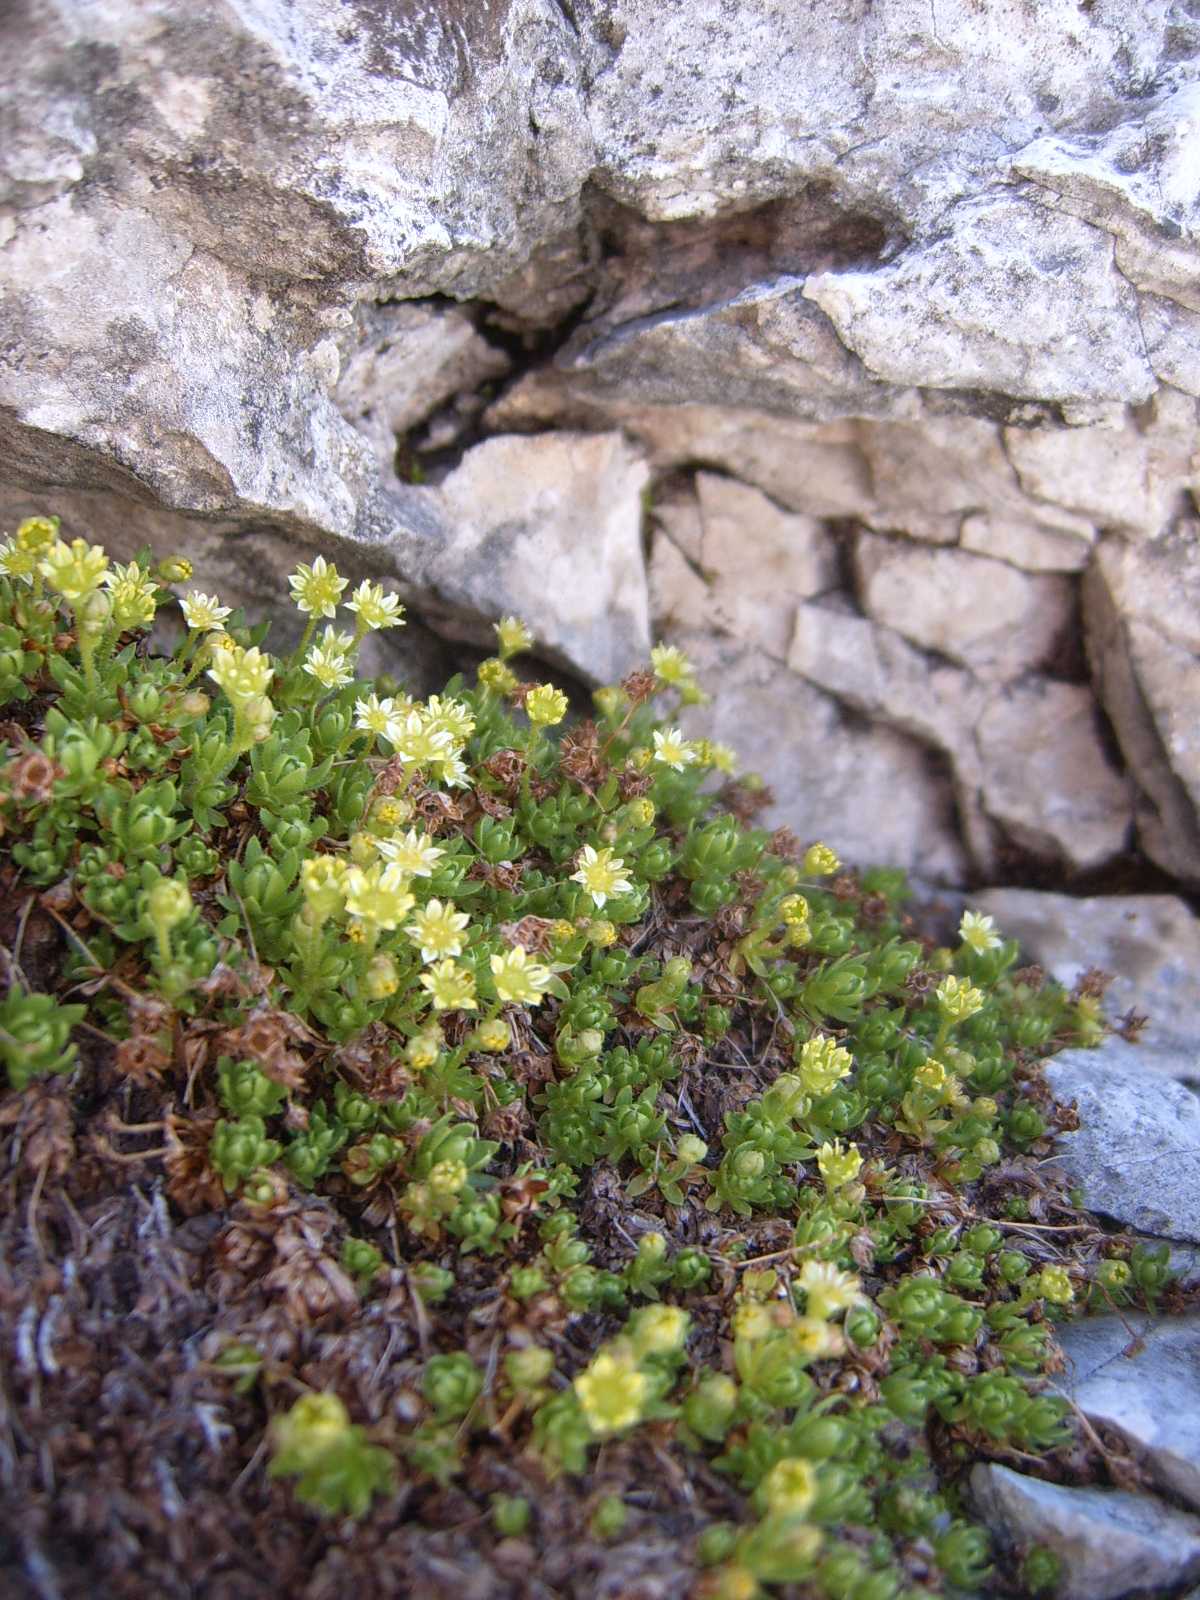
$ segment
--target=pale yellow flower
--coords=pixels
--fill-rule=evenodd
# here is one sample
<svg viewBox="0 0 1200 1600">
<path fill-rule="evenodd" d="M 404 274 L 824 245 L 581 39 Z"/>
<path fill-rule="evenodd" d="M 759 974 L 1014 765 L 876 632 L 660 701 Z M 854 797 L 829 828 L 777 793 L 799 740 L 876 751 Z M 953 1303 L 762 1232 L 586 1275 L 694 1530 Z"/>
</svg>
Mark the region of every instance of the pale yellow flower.
<svg viewBox="0 0 1200 1600">
<path fill-rule="evenodd" d="M 861 1280 L 855 1275 L 843 1272 L 834 1263 L 812 1260 L 803 1263 L 797 1275 L 797 1283 L 806 1292 L 809 1315 L 823 1320 L 864 1300 Z"/>
<path fill-rule="evenodd" d="M 108 558 L 101 547 L 77 538 L 68 543 L 57 541 L 48 548 L 40 564 L 40 571 L 49 584 L 69 601 L 77 603 L 96 590 L 100 585 L 108 568 Z"/>
<path fill-rule="evenodd" d="M 343 882 L 347 910 L 352 915 L 380 930 L 389 931 L 395 929 L 413 908 L 415 898 L 408 891 L 409 877 L 400 867 L 390 864 L 376 864 L 369 867 L 352 866 L 346 869 Z"/>
<path fill-rule="evenodd" d="M 405 625 L 403 613 L 405 609 L 395 595 L 386 594 L 381 585 L 364 580 L 352 593 L 351 598 L 345 602 L 346 609 L 357 614 L 361 627 L 370 630 L 379 630 Z"/>
<path fill-rule="evenodd" d="M 405 716 L 395 718 L 387 735 L 398 757 L 407 764 L 422 765 L 442 759 L 450 753 L 451 740 L 447 731 L 430 728 L 420 710 L 414 708 Z"/>
<path fill-rule="evenodd" d="M 243 648 L 227 638 L 218 637 L 222 647 L 214 650 L 208 673 L 224 691 L 231 701 L 240 703 L 265 694 L 274 674 L 274 669 L 269 660 L 258 647 Z"/>
<path fill-rule="evenodd" d="M 451 958 L 446 958 L 423 973 L 420 978 L 420 984 L 428 991 L 435 1010 L 477 1010 L 474 978 L 470 972 L 461 967 Z"/>
<path fill-rule="evenodd" d="M 611 848 L 595 849 L 591 844 L 583 846 L 578 858 L 578 869 L 570 878 L 585 888 L 597 909 L 602 909 L 609 898 L 630 892 L 633 887 L 632 881 L 624 874 L 625 860 L 614 856 Z"/>
<path fill-rule="evenodd" d="M 803 1514 L 811 1507 L 817 1497 L 818 1481 L 816 1468 L 809 1460 L 799 1457 L 785 1457 L 774 1465 L 762 1481 L 762 1495 L 769 1511 L 791 1515 Z"/>
<path fill-rule="evenodd" d="M 300 564 L 288 580 L 292 591 L 294 603 L 300 611 L 318 618 L 331 618 L 335 615 L 338 601 L 349 580 L 339 576 L 335 567 L 328 563 L 323 556 L 318 556 L 310 566 Z"/>
<path fill-rule="evenodd" d="M 648 1378 L 628 1359 L 620 1359 L 610 1351 L 601 1351 L 574 1381 L 574 1388 L 584 1416 L 594 1436 L 604 1438 L 620 1432 L 634 1425 L 640 1418 L 648 1388 Z"/>
<path fill-rule="evenodd" d="M 433 962 L 447 956 L 456 956 L 462 953 L 465 943 L 463 934 L 469 924 L 468 914 L 457 911 L 452 900 L 444 903 L 435 897 L 416 911 L 404 930 L 419 949 L 424 962 Z"/>
<path fill-rule="evenodd" d="M 985 995 L 966 979 L 948 975 L 938 986 L 935 992 L 937 1003 L 944 1017 L 951 1022 L 961 1022 L 978 1012 L 985 1004 Z"/>
<path fill-rule="evenodd" d="M 807 1092 L 813 1095 L 826 1095 L 851 1072 L 853 1062 L 850 1053 L 829 1037 L 815 1036 L 803 1043 L 796 1057 L 797 1072 Z"/>
<path fill-rule="evenodd" d="M 198 632 L 220 631 L 231 612 L 231 608 L 220 604 L 217 598 L 192 590 L 179 601 L 187 627 Z"/>
<path fill-rule="evenodd" d="M 564 693 L 550 684 L 541 684 L 530 691 L 525 702 L 525 710 L 531 722 L 538 726 L 552 726 L 562 722 L 568 710 L 568 702 Z"/>
<path fill-rule="evenodd" d="M 522 621 L 512 616 L 506 616 L 493 626 L 497 637 L 501 658 L 505 660 L 530 648 L 534 641 L 530 631 Z"/>
<path fill-rule="evenodd" d="M 490 958 L 492 977 L 497 996 L 502 1003 L 538 1005 L 543 997 L 543 992 L 552 979 L 552 972 L 543 965 L 530 961 L 524 948 L 518 945 L 502 955 L 493 954 Z"/>
<path fill-rule="evenodd" d="M 694 679 L 694 668 L 683 651 L 676 646 L 658 645 L 651 648 L 651 661 L 655 676 L 665 685 L 679 687 L 691 684 Z"/>
<path fill-rule="evenodd" d="M 680 770 L 697 760 L 696 752 L 677 727 L 663 731 L 657 729 L 653 734 L 653 759 L 674 770 Z"/>
</svg>

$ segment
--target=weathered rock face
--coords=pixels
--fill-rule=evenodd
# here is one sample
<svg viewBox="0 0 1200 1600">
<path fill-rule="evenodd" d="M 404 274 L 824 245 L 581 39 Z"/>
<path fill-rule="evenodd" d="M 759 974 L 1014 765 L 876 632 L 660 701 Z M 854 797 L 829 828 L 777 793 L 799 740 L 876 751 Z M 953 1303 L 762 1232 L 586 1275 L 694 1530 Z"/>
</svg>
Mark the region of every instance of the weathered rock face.
<svg viewBox="0 0 1200 1600">
<path fill-rule="evenodd" d="M 301 545 L 399 583 L 409 605 L 447 638 L 480 640 L 501 609 L 526 610 L 555 661 L 590 679 L 620 674 L 643 653 L 651 628 L 698 636 L 711 658 L 746 660 L 710 714 L 753 748 L 786 818 L 807 835 L 858 832 L 846 818 L 899 812 L 877 850 L 933 874 L 993 874 L 1016 854 L 1066 877 L 1107 867 L 1135 843 L 1170 875 L 1200 884 L 1200 772 L 1190 731 L 1197 670 L 1192 581 L 1200 376 L 1200 19 L 1184 0 L 1037 0 L 800 0 L 389 0 L 300 0 L 284 9 L 237 0 L 107 0 L 7 7 L 0 29 L 0 513 L 45 505 L 129 551 L 131 541 L 188 542 L 234 599 L 263 600 Z M 828 742 L 833 728 L 855 754 L 860 783 L 797 781 L 797 753 Z"/>
</svg>

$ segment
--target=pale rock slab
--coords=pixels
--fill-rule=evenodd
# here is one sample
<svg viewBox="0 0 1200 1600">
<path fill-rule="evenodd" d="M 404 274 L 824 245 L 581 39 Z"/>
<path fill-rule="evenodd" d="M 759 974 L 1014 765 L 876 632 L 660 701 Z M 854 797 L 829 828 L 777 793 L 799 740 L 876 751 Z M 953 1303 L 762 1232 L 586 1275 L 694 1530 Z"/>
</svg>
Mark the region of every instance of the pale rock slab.
<svg viewBox="0 0 1200 1600">
<path fill-rule="evenodd" d="M 1150 1497 L 1119 1490 L 1068 1487 L 1029 1477 L 995 1464 L 978 1464 L 970 1474 L 970 1489 L 976 1512 L 995 1534 L 1011 1546 L 1046 1545 L 1058 1555 L 1063 1565 L 1063 1579 L 1056 1592 L 1061 1600 L 1113 1600 L 1147 1591 L 1166 1590 L 1200 1576 L 1200 1519 L 1167 1506 Z"/>
<path fill-rule="evenodd" d="M 1112 1428 L 1122 1435 L 1146 1462 L 1158 1484 L 1193 1508 L 1200 1507 L 1200 1320 L 1193 1316 L 1130 1319 L 1126 1316 L 1100 1316 L 1067 1323 L 1057 1337 L 1069 1364 L 1060 1385 L 1093 1423 Z"/>
<path fill-rule="evenodd" d="M 986 702 L 986 691 L 963 669 L 926 656 L 898 632 L 833 606 L 806 604 L 798 608 L 788 664 L 793 671 L 868 716 L 882 720 L 936 748 L 949 751 L 962 746 L 966 732 L 979 717 Z"/>
<path fill-rule="evenodd" d="M 925 650 L 937 652 L 970 669 L 977 677 L 1003 681 L 1043 664 L 1071 622 L 1072 611 L 1070 583 L 1058 575 L 1029 575 L 1009 565 L 957 549 L 931 548 L 863 533 L 855 543 L 855 562 L 860 601 L 870 618 L 900 633 Z"/>
<path fill-rule="evenodd" d="M 580 430 L 619 427 L 640 445 L 656 474 L 700 463 L 760 488 L 782 507 L 821 518 L 867 518 L 875 507 L 869 467 L 859 444 L 859 425 L 849 418 L 821 425 L 732 407 L 684 404 L 646 406 L 576 393 L 557 372 L 542 370 L 522 376 L 485 412 L 486 427 L 496 431 L 529 431 L 562 423 Z"/>
<path fill-rule="evenodd" d="M 964 200 L 947 215 L 942 232 L 928 242 L 915 242 L 894 261 L 875 270 L 817 273 L 807 279 L 804 291 L 829 316 L 844 342 L 876 377 L 901 386 L 989 391 L 1018 399 L 1144 402 L 1156 388 L 1138 325 L 1136 293 L 1114 266 L 1112 244 L 1098 229 L 1013 193 Z"/>
<path fill-rule="evenodd" d="M 908 733 L 944 752 L 953 768 L 962 823 L 978 869 L 989 871 L 995 851 L 994 827 L 1024 849 L 1056 861 L 1072 873 L 1093 869 L 1118 854 L 1127 842 L 1133 815 L 1129 783 L 1111 767 L 1097 723 L 1096 706 L 1087 688 L 1032 676 L 1010 685 L 992 685 L 938 656 L 919 650 L 895 630 L 827 605 L 807 604 L 799 607 L 788 661 L 793 670 L 857 710 Z"/>
<path fill-rule="evenodd" d="M 1103 526 L 1134 535 L 1152 535 L 1159 531 L 1169 509 L 1166 496 L 1152 478 L 1149 444 L 1136 428 L 1113 429 L 1080 427 L 1071 429 L 1053 428 L 1008 428 L 1005 435 L 1007 450 L 1024 488 L 1033 498 L 1063 506 Z"/>
<path fill-rule="evenodd" d="M 1105 996 L 1106 1012 L 1114 1020 L 1131 1010 L 1148 1017 L 1133 1058 L 1143 1071 L 1164 1073 L 1187 1081 L 1200 1079 L 1200 1041 L 1195 1020 L 1200 1014 L 1200 923 L 1183 900 L 1169 895 L 1145 895 L 1077 897 L 1025 889 L 989 888 L 970 896 L 969 905 L 992 915 L 1005 936 L 1019 940 L 1023 960 L 1035 962 L 1069 989 L 1086 969 L 1096 966 L 1114 976 Z"/>
<path fill-rule="evenodd" d="M 908 863 L 929 882 L 953 882 L 966 865 L 953 820 L 953 802 L 948 783 L 933 771 L 919 745 L 886 728 L 866 729 L 846 722 L 835 701 L 759 650 L 732 640 L 683 633 L 674 638 L 696 664 L 699 680 L 718 689 L 710 706 L 688 709 L 684 723 L 690 735 L 710 737 L 734 746 L 744 769 L 761 772 L 776 798 L 764 817 L 766 826 L 788 824 L 803 840 L 824 839 L 847 860 L 861 866 Z"/>
<path fill-rule="evenodd" d="M 642 496 L 649 474 L 644 461 L 619 434 L 555 434 L 497 437 L 472 448 L 438 489 L 425 491 L 448 524 L 447 542 L 422 567 L 422 580 L 438 599 L 427 604 L 427 612 L 443 634 L 491 644 L 490 628 L 476 619 L 514 613 L 527 621 L 537 636 L 538 647 L 599 682 L 613 682 L 647 658 L 650 644 L 648 595 L 641 546 Z"/>
<path fill-rule="evenodd" d="M 1145 1070 L 1138 1047 L 1114 1036 L 1094 1050 L 1064 1050 L 1045 1065 L 1046 1079 L 1058 1100 L 1078 1103 L 1081 1127 L 1060 1137 L 1055 1152 L 1055 1165 L 1083 1190 L 1087 1207 L 1143 1232 L 1182 1243 L 1200 1243 L 1200 1096 L 1160 1073 Z"/>
<path fill-rule="evenodd" d="M 1073 874 L 1099 868 L 1128 848 L 1133 824 L 1133 794 L 1128 779 L 1113 768 L 1099 734 L 1097 705 L 1088 687 L 1032 677 L 1004 687 L 990 699 L 973 729 L 980 762 L 981 805 L 1008 837 L 1035 856 L 1059 861 Z"/>
<path fill-rule="evenodd" d="M 869 466 L 877 516 L 896 516 L 901 526 L 910 513 L 944 519 L 955 527 L 964 515 L 983 508 L 1020 514 L 1027 507 L 1015 473 L 1003 446 L 1003 432 L 996 423 L 967 416 L 924 416 L 910 421 L 874 421 L 859 423 L 858 441 Z"/>
<path fill-rule="evenodd" d="M 834 586 L 838 573 L 837 552 L 831 536 L 817 520 L 782 510 L 757 489 L 713 473 L 696 474 L 694 496 L 676 496 L 653 512 L 662 530 L 652 549 L 650 575 L 653 614 L 657 620 L 679 627 L 714 628 L 762 648 L 775 659 L 785 660 L 792 638 L 797 602 Z"/>
<path fill-rule="evenodd" d="M 784 594 L 799 600 L 808 599 L 835 586 L 839 575 L 836 547 L 828 531 L 813 517 L 784 511 L 759 490 L 731 478 L 708 472 L 699 472 L 695 481 L 702 525 L 701 564 L 715 582 L 753 594 Z"/>
<path fill-rule="evenodd" d="M 1160 297 L 1144 294 L 1140 298 L 1142 327 L 1148 357 L 1160 381 L 1194 397 L 1200 397 L 1200 310 L 1190 310 Z"/>
<path fill-rule="evenodd" d="M 958 540 L 962 549 L 1009 563 L 1025 571 L 1075 573 L 1084 570 L 1090 561 L 1092 547 L 1097 537 L 1097 529 L 1082 519 L 1072 519 L 1076 526 L 1064 527 L 1063 520 L 1071 514 L 1062 512 L 1054 522 L 1041 522 L 1000 514 L 976 513 L 962 518 Z"/>
<path fill-rule="evenodd" d="M 667 532 L 661 530 L 653 537 L 648 572 L 649 599 L 653 630 L 656 637 L 664 633 L 685 631 L 702 634 L 714 625 L 712 595 L 710 586 L 678 544 Z"/>
<path fill-rule="evenodd" d="M 1116 540 L 1103 540 L 1084 582 L 1084 617 L 1093 678 L 1140 793 L 1139 838 L 1148 856 L 1188 883 L 1200 881 L 1200 728 L 1193 709 L 1200 700 L 1200 546 L 1194 525 L 1185 524 L 1158 538 L 1132 546 Z"/>
</svg>

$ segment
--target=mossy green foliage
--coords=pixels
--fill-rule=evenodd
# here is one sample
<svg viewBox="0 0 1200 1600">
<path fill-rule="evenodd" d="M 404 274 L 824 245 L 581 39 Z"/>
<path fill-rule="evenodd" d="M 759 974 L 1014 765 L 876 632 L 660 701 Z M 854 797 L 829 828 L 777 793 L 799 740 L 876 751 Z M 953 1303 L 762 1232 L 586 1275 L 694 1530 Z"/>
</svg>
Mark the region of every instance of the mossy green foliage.
<svg viewBox="0 0 1200 1600">
<path fill-rule="evenodd" d="M 511 662 L 533 642 L 519 622 L 498 625 L 499 653 L 425 703 L 354 673 L 365 633 L 402 624 L 402 608 L 375 583 L 354 591 L 320 558 L 290 580 L 306 636 L 288 659 L 210 596 L 183 594 L 184 632 L 172 656 L 150 654 L 144 635 L 190 573 L 185 562 L 110 564 L 102 552 L 35 518 L 0 552 L 0 695 L 10 708 L 0 807 L 10 865 L 62 932 L 58 993 L 27 993 L 18 950 L 8 952 L 0 1045 L 13 1094 L 40 1076 L 76 1072 L 82 1047 L 173 1105 L 165 1167 L 169 1196 L 186 1212 L 238 1203 L 263 1219 L 301 1190 L 328 1196 L 348 1223 L 339 1264 L 364 1298 L 405 1274 L 435 1340 L 400 1448 L 384 1448 L 336 1395 L 277 1390 L 252 1346 L 232 1345 L 218 1365 L 241 1394 L 261 1387 L 270 1413 L 271 1469 L 321 1512 L 357 1516 L 404 1477 L 447 1482 L 461 1475 L 474 1437 L 493 1430 L 546 1474 L 587 1474 L 598 1445 L 635 1434 L 722 1473 L 741 1494 L 742 1521 L 710 1521 L 693 1540 L 702 1594 L 731 1600 L 799 1581 L 827 1600 L 887 1600 L 982 1582 L 993 1557 L 959 1502 L 955 1467 L 985 1454 L 1025 1462 L 1068 1441 L 1072 1418 L 1049 1386 L 1056 1322 L 1092 1300 L 1116 1305 L 1163 1287 L 1164 1263 L 1090 1230 L 1038 1166 L 1059 1118 L 1036 1069 L 1045 1052 L 1104 1033 L 1094 984 L 1069 994 L 1018 960 L 988 918 L 968 913 L 951 948 L 915 936 L 899 872 L 846 873 L 830 850 L 754 827 L 755 785 L 731 780 L 732 754 L 681 733 L 672 713 L 700 693 L 680 652 L 660 647 L 649 670 L 595 694 L 595 719 L 566 724 L 567 699 L 554 685 L 522 683 Z M 503 1309 L 494 1360 L 482 1365 L 437 1320 L 464 1256 L 486 1262 Z M 581 1223 L 582 1197 L 602 1170 L 625 1207 L 616 1232 Z M 533 1536 L 527 1499 L 501 1494 L 479 1508 L 501 1536 Z M 621 1538 L 629 1508 L 611 1493 L 594 1506 L 593 1537 Z M 535 1330 L 569 1327 L 590 1354 L 573 1365 Z M 1036 1551 L 1026 1561 L 1028 1589 L 1047 1592 L 1052 1564 Z"/>
</svg>

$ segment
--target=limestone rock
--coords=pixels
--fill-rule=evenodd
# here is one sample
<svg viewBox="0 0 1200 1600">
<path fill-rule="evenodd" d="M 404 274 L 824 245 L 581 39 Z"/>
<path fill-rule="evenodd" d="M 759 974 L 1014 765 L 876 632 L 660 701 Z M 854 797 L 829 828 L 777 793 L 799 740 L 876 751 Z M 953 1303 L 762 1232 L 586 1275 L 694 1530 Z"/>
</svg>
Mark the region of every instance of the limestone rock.
<svg viewBox="0 0 1200 1600">
<path fill-rule="evenodd" d="M 1107 12 L 1080 13 L 1070 0 L 1047 0 L 1035 29 L 1015 28 L 1008 8 L 940 0 L 934 17 L 923 0 L 896 0 L 848 10 L 834 29 L 822 0 L 735 0 L 699 8 L 664 7 L 653 0 L 610 0 L 581 8 L 591 84 L 590 109 L 597 150 L 597 181 L 644 215 L 666 221 L 761 205 L 817 179 L 836 183 L 851 201 L 870 197 L 907 217 L 914 232 L 933 227 L 966 186 L 994 172 L 998 151 L 1019 149 L 1045 133 L 1096 125 L 1103 108 L 1137 105 L 1132 86 L 1183 75 L 1168 57 L 1168 12 L 1157 7 L 1139 14 L 1136 26 L 1117 27 Z M 1186 25 L 1173 15 L 1175 63 L 1191 41 Z"/>
<path fill-rule="evenodd" d="M 666 311 L 624 323 L 596 338 L 587 324 L 555 361 L 590 393 L 620 394 L 624 403 L 721 404 L 821 421 L 842 415 L 892 410 L 896 400 L 886 386 L 878 382 L 836 336 L 825 317 L 803 298 L 804 279 L 786 276 L 751 284 L 730 297 L 698 308 Z"/>
<path fill-rule="evenodd" d="M 655 617 L 681 627 L 716 628 L 784 660 L 790 647 L 798 601 L 834 587 L 838 576 L 838 556 L 833 538 L 817 519 L 783 511 L 758 489 L 711 472 L 697 473 L 694 497 L 677 495 L 654 511 L 665 536 L 655 540 L 651 561 L 651 586 Z"/>
<path fill-rule="evenodd" d="M 1087 567 L 1098 530 L 1081 518 L 1065 524 L 1069 513 L 1043 521 L 985 513 L 964 516 L 960 526 L 961 549 L 1007 562 L 1028 572 L 1079 572 Z"/>
<path fill-rule="evenodd" d="M 1098 428 L 1009 428 L 1005 434 L 1008 453 L 1026 490 L 1034 497 L 1061 505 L 1105 526 L 1132 533 L 1156 533 L 1167 514 L 1151 483 L 1148 443 L 1133 427 L 1117 430 Z"/>
<path fill-rule="evenodd" d="M 1126 1316 L 1101 1316 L 1070 1322 L 1058 1336 L 1068 1364 L 1062 1387 L 1092 1422 L 1115 1430 L 1131 1444 L 1162 1487 L 1192 1507 L 1200 1507 L 1200 1320 L 1193 1316 L 1137 1318 L 1133 1327 Z"/>
<path fill-rule="evenodd" d="M 700 680 L 718 689 L 710 706 L 688 710 L 684 723 L 692 736 L 708 736 L 736 747 L 742 768 L 760 772 L 775 797 L 762 819 L 768 827 L 787 823 L 803 840 L 824 839 L 846 859 L 859 865 L 911 863 L 919 874 L 933 882 L 960 882 L 966 865 L 955 831 L 949 787 L 915 743 L 885 728 L 866 729 L 847 722 L 834 701 L 758 650 L 732 640 L 682 633 L 675 639 L 695 662 Z"/>
<path fill-rule="evenodd" d="M 970 1474 L 970 1491 L 979 1517 L 1010 1546 L 1046 1545 L 1058 1555 L 1063 1565 L 1063 1580 L 1055 1592 L 1064 1600 L 1117 1600 L 1140 1592 L 1166 1590 L 1200 1576 L 1200 1520 L 1145 1496 L 1120 1490 L 1068 1487 L 1025 1476 L 996 1464 L 978 1464 Z"/>
<path fill-rule="evenodd" d="M 1145 895 L 1076 897 L 1030 890 L 998 888 L 977 892 L 968 903 L 993 916 L 1004 934 L 1020 941 L 1023 960 L 1035 962 L 1069 988 L 1085 970 L 1095 966 L 1115 976 L 1105 996 L 1107 1013 L 1114 1019 L 1131 1010 L 1148 1017 L 1132 1059 L 1144 1071 L 1200 1080 L 1200 1050 L 1195 1021 L 1200 1012 L 1200 924 L 1184 901 L 1169 895 Z"/>
<path fill-rule="evenodd" d="M 1022 500 L 1013 468 L 1004 451 L 1001 430 L 989 421 L 957 416 L 953 418 L 929 417 L 911 421 L 881 421 L 860 424 L 858 439 L 869 466 L 876 504 L 869 520 L 873 527 L 904 530 L 916 537 L 925 537 L 913 524 L 913 518 L 932 519 L 947 530 L 936 542 L 954 543 L 961 517 L 985 504 L 996 509 L 1021 510 Z"/>
<path fill-rule="evenodd" d="M 831 606 L 809 604 L 798 607 L 795 631 L 788 659 L 792 670 L 866 715 L 886 722 L 945 752 L 962 747 L 985 702 L 985 691 L 964 670 L 926 656 L 895 631 Z"/>
<path fill-rule="evenodd" d="M 842 339 L 872 374 L 898 385 L 993 391 L 1009 397 L 1066 401 L 1144 401 L 1156 387 L 1137 323 L 1137 295 L 1115 267 L 1111 243 L 1095 228 L 1014 194 L 964 200 L 947 216 L 943 230 L 929 242 L 915 242 L 894 261 L 878 269 L 813 274 L 803 290 L 830 317 Z"/>
<path fill-rule="evenodd" d="M 1127 848 L 1133 824 L 1133 798 L 1128 780 L 1113 768 L 1099 733 L 1096 703 L 1088 687 L 1028 677 L 993 694 L 973 730 L 980 761 L 980 802 L 989 816 L 1001 825 L 1007 837 L 1035 856 L 1065 864 L 1072 874 L 1100 868 Z"/>
<path fill-rule="evenodd" d="M 600 683 L 613 682 L 648 656 L 650 644 L 648 599 L 641 545 L 642 493 L 649 476 L 644 462 L 619 434 L 555 434 L 497 437 L 475 446 L 438 488 L 425 491 L 448 522 L 446 539 L 421 568 L 422 582 L 438 599 L 426 603 L 427 612 L 444 634 L 492 644 L 490 630 L 478 620 L 513 613 L 526 620 L 536 635 L 538 648 Z"/>
<path fill-rule="evenodd" d="M 1190 82 L 1104 135 L 1080 141 L 1067 137 L 1045 137 L 1025 148 L 1013 160 L 1014 171 L 1056 194 L 1065 209 L 1108 230 L 1116 238 L 1116 261 L 1123 274 L 1139 288 L 1175 299 L 1194 310 L 1200 310 L 1200 204 L 1194 176 L 1200 159 L 1200 85 Z"/>
<path fill-rule="evenodd" d="M 578 82 L 574 36 L 552 0 L 509 0 L 490 6 L 356 8 L 352 28 L 320 0 L 298 0 L 284 20 L 222 1 L 201 10 L 162 0 L 146 7 L 53 5 L 43 27 L 9 13 L 0 55 L 17 129 L 9 131 L 4 194 L 12 234 L 0 260 L 6 300 L 6 350 L 37 346 L 39 361 L 7 360 L 0 370 L 0 401 L 11 409 L 28 455 L 45 464 L 42 432 L 67 443 L 74 487 L 85 487 L 89 452 L 121 466 L 173 507 L 261 522 L 266 515 L 327 534 L 351 533 L 370 478 L 364 452 L 329 398 L 339 365 L 335 334 L 368 283 L 388 281 L 402 293 L 474 293 L 526 260 L 532 246 L 574 220 L 593 149 Z"/>
<path fill-rule="evenodd" d="M 1083 1189 L 1087 1207 L 1143 1232 L 1185 1243 L 1200 1243 L 1200 1096 L 1141 1065 L 1139 1048 L 1113 1037 L 1094 1050 L 1069 1050 L 1050 1059 L 1044 1071 L 1056 1099 L 1078 1102 L 1081 1128 L 1060 1138 L 1055 1155 L 1055 1164 Z"/>
<path fill-rule="evenodd" d="M 696 486 L 702 524 L 701 564 L 717 583 L 749 593 L 808 599 L 834 587 L 838 579 L 838 557 L 831 534 L 814 518 L 783 511 L 759 490 L 719 474 L 698 472 Z"/>
<path fill-rule="evenodd" d="M 1144 802 L 1139 813 L 1139 838 L 1145 852 L 1167 870 L 1189 882 L 1200 882 L 1200 746 L 1193 709 L 1200 694 L 1200 548 L 1193 528 L 1187 526 L 1136 546 L 1105 539 L 1084 583 L 1084 609 L 1089 656 L 1096 685 Z"/>
<path fill-rule="evenodd" d="M 1012 844 L 1076 873 L 1095 868 L 1118 854 L 1127 842 L 1132 820 L 1132 798 L 1127 780 L 1112 768 L 1097 723 L 1095 702 L 1086 688 L 1030 675 L 1016 684 L 993 686 L 939 657 L 917 649 L 897 631 L 826 605 L 800 605 L 788 661 L 795 671 L 859 711 L 906 732 L 944 752 L 954 770 L 961 820 L 979 871 L 987 872 L 993 864 L 996 826 Z M 957 552 L 911 550 L 912 554 L 940 560 Z"/>
<path fill-rule="evenodd" d="M 464 311 L 423 302 L 373 307 L 360 313 L 351 350 L 340 371 L 335 397 L 342 415 L 370 439 L 385 478 L 391 475 L 398 437 L 407 433 L 453 396 L 470 392 L 509 370 L 510 360 L 480 335 Z"/>
<path fill-rule="evenodd" d="M 855 544 L 855 563 L 861 603 L 869 616 L 920 646 L 968 667 L 976 676 L 1004 681 L 1043 664 L 1071 622 L 1071 593 L 1066 579 L 1055 575 L 1030 575 L 1006 564 L 959 550 L 932 548 L 864 533 Z"/>
</svg>

